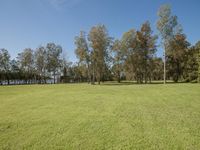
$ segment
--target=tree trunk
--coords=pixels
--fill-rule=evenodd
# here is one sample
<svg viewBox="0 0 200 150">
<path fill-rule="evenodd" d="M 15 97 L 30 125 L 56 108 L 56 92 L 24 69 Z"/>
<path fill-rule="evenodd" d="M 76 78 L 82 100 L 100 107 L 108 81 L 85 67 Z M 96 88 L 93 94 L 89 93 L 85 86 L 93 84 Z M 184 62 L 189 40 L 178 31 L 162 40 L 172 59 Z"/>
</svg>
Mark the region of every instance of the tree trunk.
<svg viewBox="0 0 200 150">
<path fill-rule="evenodd" d="M 99 86 L 100 85 L 101 79 L 101 73 L 99 73 L 98 82 Z"/>
<path fill-rule="evenodd" d="M 55 83 L 55 71 L 53 72 L 54 80 L 54 85 Z"/>
<path fill-rule="evenodd" d="M 119 77 L 118 79 L 118 83 L 120 83 L 121 82 Z"/>
<path fill-rule="evenodd" d="M 7 77 L 7 84 L 10 85 L 10 80 L 8 76 Z"/>
<path fill-rule="evenodd" d="M 91 82 L 91 76 L 89 64 L 87 64 L 88 66 L 88 84 L 92 83 Z"/>
<path fill-rule="evenodd" d="M 164 69 L 163 67 L 164 71 L 163 77 L 164 81 L 164 84 L 166 84 L 166 46 L 164 46 L 164 54 L 163 55 L 164 59 L 163 57 L 164 63 L 164 67 L 163 65 Z"/>
<path fill-rule="evenodd" d="M 145 69 L 145 83 L 146 85 L 148 81 L 147 70 L 148 69 Z"/>
<path fill-rule="evenodd" d="M 92 79 L 93 77 L 91 84 L 93 84 L 94 86 L 95 82 L 95 76 L 94 65 L 93 66 L 93 72 Z"/>
<path fill-rule="evenodd" d="M 121 81 L 120 76 L 120 72 L 118 72 L 118 83 L 122 82 Z"/>
</svg>

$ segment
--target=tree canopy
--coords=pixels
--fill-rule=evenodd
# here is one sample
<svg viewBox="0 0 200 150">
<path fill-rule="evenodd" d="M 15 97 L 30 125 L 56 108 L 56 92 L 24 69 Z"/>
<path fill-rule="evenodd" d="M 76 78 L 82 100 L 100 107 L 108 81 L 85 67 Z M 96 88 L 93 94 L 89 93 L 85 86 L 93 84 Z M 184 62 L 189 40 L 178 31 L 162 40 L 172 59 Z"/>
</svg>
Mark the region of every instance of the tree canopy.
<svg viewBox="0 0 200 150">
<path fill-rule="evenodd" d="M 164 80 L 164 84 L 168 80 L 172 80 L 175 82 L 200 82 L 200 42 L 198 42 L 194 45 L 191 45 L 183 31 L 183 29 L 179 23 L 176 15 L 172 14 L 171 7 L 168 5 L 162 5 L 158 11 L 157 30 L 159 31 L 159 35 L 155 35 L 149 21 L 144 22 L 139 29 L 132 28 L 122 34 L 122 38 L 111 37 L 105 25 L 99 24 L 92 27 L 88 33 L 81 30 L 79 35 L 75 36 L 74 42 L 75 46 L 75 53 L 77 58 L 77 62 L 70 62 L 63 56 L 63 48 L 59 45 L 52 42 L 42 45 L 35 49 L 26 48 L 20 52 L 16 58 L 11 59 L 8 49 L 3 48 L 0 49 L 0 84 L 21 84 L 44 83 L 77 82 L 87 82 L 93 84 L 97 81 L 99 83 L 110 80 L 115 80 L 119 82 L 122 80 L 132 80 L 138 83 L 150 83 L 154 80 Z M 164 56 L 157 56 L 159 45 L 162 45 Z M 161 38 L 161 43 L 156 39 Z"/>
</svg>

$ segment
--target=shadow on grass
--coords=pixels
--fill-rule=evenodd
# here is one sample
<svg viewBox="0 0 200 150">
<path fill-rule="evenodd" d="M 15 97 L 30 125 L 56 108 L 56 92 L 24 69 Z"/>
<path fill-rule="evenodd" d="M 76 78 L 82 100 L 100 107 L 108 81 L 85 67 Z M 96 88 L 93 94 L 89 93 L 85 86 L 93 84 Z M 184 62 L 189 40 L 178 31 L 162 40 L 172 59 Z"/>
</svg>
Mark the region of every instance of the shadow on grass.
<svg viewBox="0 0 200 150">
<path fill-rule="evenodd" d="M 134 85 L 154 85 L 161 84 L 159 85 L 164 84 L 163 81 L 153 81 L 150 83 L 138 83 L 134 81 L 123 81 L 119 83 L 114 81 L 107 81 L 102 83 L 99 85 L 104 86 L 119 86 Z M 174 84 L 187 83 L 185 82 L 178 82 L 176 83 L 172 81 L 167 81 L 166 85 L 167 84 Z"/>
</svg>

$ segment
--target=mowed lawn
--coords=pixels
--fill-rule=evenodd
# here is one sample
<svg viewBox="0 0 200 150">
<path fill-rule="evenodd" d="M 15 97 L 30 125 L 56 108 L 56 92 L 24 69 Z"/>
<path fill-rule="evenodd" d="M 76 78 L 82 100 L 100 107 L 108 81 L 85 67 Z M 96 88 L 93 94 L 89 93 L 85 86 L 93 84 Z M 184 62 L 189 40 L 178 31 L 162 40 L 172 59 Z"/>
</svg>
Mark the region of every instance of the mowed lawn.
<svg viewBox="0 0 200 150">
<path fill-rule="evenodd" d="M 52 150 L 61 149 L 75 149 L 92 150 L 96 149 L 100 150 L 105 149 L 160 149 L 184 149 L 195 150 L 200 149 L 200 84 L 170 84 L 164 85 L 160 84 L 142 85 L 132 84 L 134 85 L 123 84 L 119 85 L 111 84 L 98 85 L 78 84 L 64 84 L 60 85 L 34 85 L 12 86 L 6 86 L 0 87 L 0 149 L 9 149 L 13 150 L 18 149 Z"/>
</svg>

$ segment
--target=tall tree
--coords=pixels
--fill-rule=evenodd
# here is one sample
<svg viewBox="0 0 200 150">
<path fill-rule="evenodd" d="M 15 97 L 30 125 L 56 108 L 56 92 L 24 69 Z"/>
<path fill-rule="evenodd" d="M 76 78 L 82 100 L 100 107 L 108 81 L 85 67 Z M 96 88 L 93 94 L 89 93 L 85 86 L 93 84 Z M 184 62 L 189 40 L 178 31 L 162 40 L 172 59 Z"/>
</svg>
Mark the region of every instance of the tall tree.
<svg viewBox="0 0 200 150">
<path fill-rule="evenodd" d="M 124 54 L 122 49 L 122 45 L 120 40 L 115 40 L 112 46 L 112 50 L 114 54 L 113 59 L 113 68 L 112 66 L 114 74 L 114 75 L 117 79 L 118 82 L 122 81 L 121 80 L 121 75 L 123 70 L 124 58 Z"/>
<path fill-rule="evenodd" d="M 0 49 L 0 68 L 1 78 L 5 77 L 6 81 L 7 79 L 7 84 L 10 84 L 10 79 L 9 75 L 10 69 L 10 56 L 8 52 L 8 50 L 4 49 Z"/>
<path fill-rule="evenodd" d="M 197 42 L 195 46 L 197 50 L 197 57 L 198 71 L 198 81 L 200 84 L 200 41 L 198 42 Z"/>
<path fill-rule="evenodd" d="M 200 50 L 199 48 L 198 57 L 198 81 L 200 84 Z"/>
<path fill-rule="evenodd" d="M 31 81 L 34 77 L 34 54 L 32 49 L 28 48 L 27 48 L 22 51 L 24 52 L 19 53 L 17 58 L 18 60 L 19 65 L 20 63 L 20 68 L 23 72 L 25 77 L 25 82 L 27 83 L 31 83 Z"/>
<path fill-rule="evenodd" d="M 56 43 L 48 43 L 46 47 L 47 55 L 47 67 L 49 72 L 52 73 L 53 73 L 53 80 L 55 85 L 56 79 L 56 72 L 57 74 L 61 65 L 61 59 L 62 47 L 59 45 L 54 44 Z"/>
<path fill-rule="evenodd" d="M 18 84 L 21 78 L 21 70 L 20 70 L 18 62 L 14 59 L 13 60 L 12 59 L 10 63 L 11 69 L 11 79 L 14 80 L 14 84 Z"/>
<path fill-rule="evenodd" d="M 137 42 L 139 46 L 138 48 L 139 48 L 141 52 L 139 53 L 141 60 L 140 60 L 142 64 L 141 64 L 143 76 L 145 83 L 147 83 L 148 79 L 150 79 L 151 74 L 152 70 L 151 65 L 152 67 L 153 57 L 155 56 L 156 50 L 156 43 L 157 37 L 156 35 L 152 35 L 153 31 L 151 29 L 150 24 L 147 20 L 144 24 L 142 24 L 141 30 L 137 32 Z"/>
<path fill-rule="evenodd" d="M 183 74 L 185 66 L 185 64 L 187 60 L 187 55 L 186 57 L 188 47 L 190 46 L 189 42 L 186 40 L 186 36 L 183 34 L 179 33 L 175 35 L 174 36 L 172 40 L 170 40 L 168 48 L 166 52 L 167 56 L 167 63 L 169 75 L 172 77 L 173 81 L 178 82 L 178 80 L 182 78 L 183 80 Z"/>
<path fill-rule="evenodd" d="M 152 73 L 151 78 L 153 80 L 158 80 L 156 81 L 164 79 L 163 78 L 163 62 L 162 58 L 155 57 L 154 59 L 153 57 L 153 62 L 151 66 Z"/>
<path fill-rule="evenodd" d="M 181 63 L 181 64 L 183 67 L 183 77 L 185 82 L 192 82 L 196 80 L 197 80 L 198 76 L 198 58 L 197 60 L 198 56 L 197 58 L 198 54 L 198 50 L 197 46 L 193 46 L 189 48 L 186 51 L 184 58 L 184 63 Z"/>
<path fill-rule="evenodd" d="M 125 56 L 125 62 L 126 74 L 129 79 L 136 80 L 138 84 L 139 83 L 143 83 L 144 80 L 146 84 L 148 80 L 151 81 L 152 72 L 152 68 L 151 68 L 153 61 L 154 56 L 156 52 L 156 42 L 157 36 L 153 35 L 152 36 L 152 31 L 150 25 L 148 21 L 143 24 L 142 25 L 140 30 L 138 31 L 133 30 L 133 29 L 129 31 L 124 34 L 121 40 L 121 47 Z"/>
<path fill-rule="evenodd" d="M 166 51 L 169 45 L 169 41 L 173 38 L 175 31 L 179 26 L 177 20 L 177 16 L 173 16 L 171 12 L 171 7 L 168 5 L 162 5 L 159 10 L 158 13 L 159 18 L 157 22 L 157 28 L 159 31 L 162 38 L 163 45 L 164 49 L 163 59 L 164 63 L 164 83 L 166 83 Z"/>
<path fill-rule="evenodd" d="M 90 53 L 87 41 L 85 34 L 85 32 L 81 31 L 79 36 L 76 36 L 75 39 L 75 43 L 76 47 L 75 52 L 76 55 L 79 60 L 79 64 L 80 63 L 84 64 L 81 66 L 86 66 L 87 70 L 87 74 L 88 82 L 91 82 L 91 69 L 90 65 L 91 67 L 90 57 Z"/>
<path fill-rule="evenodd" d="M 39 76 L 39 81 L 41 84 L 42 80 L 46 83 L 46 76 L 47 60 L 47 55 L 45 47 L 41 46 L 37 48 L 35 52 L 35 65 L 37 73 Z"/>
<path fill-rule="evenodd" d="M 136 76 L 138 70 L 135 69 L 138 67 L 138 57 L 136 55 L 136 51 L 137 43 L 136 45 L 137 38 L 136 34 L 137 34 L 135 30 L 133 29 L 129 30 L 129 31 L 124 33 L 121 40 L 121 45 L 122 51 L 124 54 L 124 60 L 125 58 L 124 66 L 126 73 L 126 75 L 127 79 L 134 80 Z"/>
<path fill-rule="evenodd" d="M 108 47 L 109 49 L 111 39 L 108 34 L 106 27 L 103 25 L 99 25 L 92 27 L 92 29 L 90 30 L 89 37 L 90 45 L 92 48 L 91 56 L 93 72 L 93 83 L 94 81 L 94 76 L 96 76 L 98 82 L 100 85 L 100 81 L 101 81 L 105 71 L 106 63 L 108 59 Z"/>
</svg>

